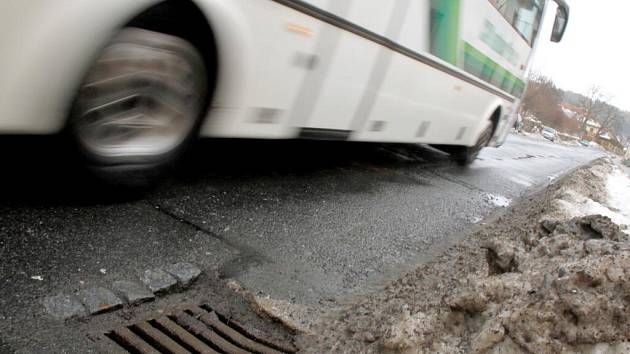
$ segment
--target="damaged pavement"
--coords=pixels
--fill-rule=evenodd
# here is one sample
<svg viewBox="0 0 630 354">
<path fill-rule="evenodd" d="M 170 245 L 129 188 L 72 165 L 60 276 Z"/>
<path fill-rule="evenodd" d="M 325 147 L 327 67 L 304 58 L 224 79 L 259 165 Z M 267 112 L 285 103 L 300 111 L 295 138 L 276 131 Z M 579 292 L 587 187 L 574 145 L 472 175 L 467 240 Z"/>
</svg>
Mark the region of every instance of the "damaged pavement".
<svg viewBox="0 0 630 354">
<path fill-rule="evenodd" d="M 33 184 L 29 190 L 5 190 L 1 211 L 0 320 L 0 351 L 25 353 L 54 352 L 85 353 L 103 351 L 94 341 L 118 327 L 144 333 L 134 325 L 167 316 L 180 307 L 206 305 L 228 322 L 238 322 L 254 338 L 272 340 L 287 351 L 332 348 L 339 352 L 359 350 L 415 350 L 422 341 L 406 335 L 409 322 L 413 331 L 435 320 L 429 312 L 419 318 L 420 308 L 440 308 L 448 300 L 440 294 L 455 294 L 456 284 L 477 273 L 487 275 L 486 251 L 490 244 L 466 246 L 482 228 L 495 226 L 494 219 L 528 201 L 525 197 L 555 181 L 560 176 L 602 155 L 599 151 L 561 146 L 514 136 L 503 149 L 484 151 L 471 170 L 460 170 L 447 157 L 429 148 L 393 145 L 342 145 L 330 143 L 255 143 L 232 156 L 208 162 L 204 147 L 173 180 L 143 196 L 111 200 L 109 196 L 95 195 L 67 175 L 51 176 L 48 184 Z M 164 292 L 144 281 L 162 272 L 171 275 L 173 264 L 191 264 L 200 270 L 196 281 L 185 284 L 177 277 L 163 284 L 174 287 Z M 53 299 L 57 305 L 73 300 L 68 320 L 56 319 L 44 305 Z M 37 163 L 17 170 L 15 178 L 28 180 L 40 174 Z M 371 295 L 401 300 L 377 309 L 369 306 Z M 99 295 L 92 306 L 97 315 L 84 315 L 86 298 L 78 296 L 93 292 Z M 417 267 L 430 266 L 421 280 L 400 278 L 400 274 L 415 274 Z M 439 275 L 459 264 L 471 266 L 451 278 Z M 347 307 L 356 310 L 342 316 L 356 320 L 348 329 L 339 317 Z M 594 206 L 583 198 L 590 197 L 602 206 L 603 201 L 587 193 L 578 197 L 585 208 Z M 335 333 L 322 342 L 319 335 L 322 323 Z M 460 333 L 473 333 L 476 325 L 466 318 Z M 458 342 L 465 351 L 470 343 L 465 335 Z M 426 305 L 402 300 L 412 298 L 428 300 Z M 393 283 L 406 288 L 402 293 L 390 290 Z M 213 151 L 227 148 L 213 143 L 207 149 Z M 131 296 L 124 289 L 146 290 Z M 99 310 L 104 303 L 111 305 L 105 312 Z M 549 215 L 548 222 L 563 222 Z M 399 337 L 411 342 L 400 344 Z M 446 305 L 451 313 L 457 307 Z M 423 338 L 436 338 L 427 332 Z"/>
</svg>

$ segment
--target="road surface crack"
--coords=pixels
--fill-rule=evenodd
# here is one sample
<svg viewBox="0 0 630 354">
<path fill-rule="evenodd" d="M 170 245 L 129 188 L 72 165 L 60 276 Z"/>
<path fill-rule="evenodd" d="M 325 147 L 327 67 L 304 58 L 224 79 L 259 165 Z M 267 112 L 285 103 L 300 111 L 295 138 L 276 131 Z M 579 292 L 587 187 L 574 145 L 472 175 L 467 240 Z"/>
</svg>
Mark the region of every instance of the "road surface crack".
<svg viewBox="0 0 630 354">
<path fill-rule="evenodd" d="M 445 180 L 454 184 L 460 185 L 461 186 L 469 190 L 478 192 L 482 193 L 486 193 L 484 190 L 476 186 L 456 178 L 448 176 L 445 175 L 435 171 L 427 171 L 427 172 Z"/>
<path fill-rule="evenodd" d="M 274 262 L 272 260 L 249 245 L 245 245 L 231 240 L 205 228 L 205 227 L 158 203 L 152 203 L 148 202 L 155 210 L 179 222 L 191 227 L 197 231 L 215 239 L 225 244 L 238 252 L 238 256 L 220 266 L 219 273 L 221 278 L 231 278 L 243 273 L 253 266 Z"/>
</svg>

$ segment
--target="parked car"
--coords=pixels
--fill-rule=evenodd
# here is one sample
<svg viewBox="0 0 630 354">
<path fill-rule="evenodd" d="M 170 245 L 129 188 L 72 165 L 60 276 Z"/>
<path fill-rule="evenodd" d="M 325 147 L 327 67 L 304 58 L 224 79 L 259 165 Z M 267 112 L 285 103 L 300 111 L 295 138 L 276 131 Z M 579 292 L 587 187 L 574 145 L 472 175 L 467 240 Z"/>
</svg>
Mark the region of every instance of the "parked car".
<svg viewBox="0 0 630 354">
<path fill-rule="evenodd" d="M 542 136 L 546 139 L 550 140 L 550 141 L 554 142 L 558 140 L 558 136 L 556 130 L 552 128 L 546 127 L 545 127 L 542 132 Z"/>
<path fill-rule="evenodd" d="M 590 142 L 587 140 L 580 140 L 579 143 L 583 146 L 587 147 L 590 146 Z"/>
</svg>

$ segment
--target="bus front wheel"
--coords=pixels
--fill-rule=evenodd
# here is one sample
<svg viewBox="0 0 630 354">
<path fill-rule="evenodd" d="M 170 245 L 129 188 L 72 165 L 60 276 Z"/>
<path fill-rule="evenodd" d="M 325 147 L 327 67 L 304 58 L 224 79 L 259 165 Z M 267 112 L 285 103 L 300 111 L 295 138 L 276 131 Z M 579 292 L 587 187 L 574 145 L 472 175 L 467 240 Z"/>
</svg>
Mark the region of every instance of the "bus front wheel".
<svg viewBox="0 0 630 354">
<path fill-rule="evenodd" d="M 207 83 L 204 61 L 198 50 L 189 42 L 179 37 L 145 29 L 128 27 L 123 29 L 103 50 L 89 70 L 77 94 L 70 117 L 68 131 L 80 156 L 87 168 L 108 182 L 125 185 L 145 185 L 156 179 L 158 174 L 178 157 L 197 134 L 205 104 Z"/>
</svg>

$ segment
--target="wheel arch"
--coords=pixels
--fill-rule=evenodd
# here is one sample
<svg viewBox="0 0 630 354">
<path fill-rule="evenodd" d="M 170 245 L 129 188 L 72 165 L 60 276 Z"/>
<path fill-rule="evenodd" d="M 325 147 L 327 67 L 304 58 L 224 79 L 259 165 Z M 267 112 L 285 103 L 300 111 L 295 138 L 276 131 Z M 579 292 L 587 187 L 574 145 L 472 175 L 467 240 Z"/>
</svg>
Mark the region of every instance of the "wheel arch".
<svg viewBox="0 0 630 354">
<path fill-rule="evenodd" d="M 506 107 L 504 103 L 500 100 L 496 100 L 491 103 L 481 117 L 485 117 L 480 120 L 478 125 L 476 126 L 475 133 L 471 136 L 470 140 L 467 145 L 470 146 L 474 145 L 479 137 L 485 130 L 489 123 L 493 125 L 492 137 L 494 137 L 500 124 L 501 118 L 506 112 Z"/>
<path fill-rule="evenodd" d="M 206 68 L 207 92 L 206 102 L 203 104 L 206 111 L 216 86 L 219 69 L 218 51 L 214 31 L 205 14 L 193 0 L 164 0 L 146 9 L 125 23 L 123 27 L 136 27 L 164 33 L 185 39 L 198 49 L 202 57 Z"/>
<path fill-rule="evenodd" d="M 118 24 L 113 33 L 126 26 L 132 26 L 162 32 L 184 38 L 193 44 L 201 52 L 207 69 L 208 89 L 208 94 L 202 125 L 208 118 L 212 105 L 229 106 L 240 99 L 247 80 L 250 66 L 248 62 L 250 45 L 247 39 L 251 37 L 251 31 L 248 27 L 240 8 L 233 2 L 225 2 L 218 0 L 152 0 L 151 4 L 125 18 L 125 21 Z M 100 49 L 109 42 L 105 41 L 93 57 L 98 56 Z"/>
<path fill-rule="evenodd" d="M 0 71 L 4 78 L 0 84 L 0 132 L 22 134 L 50 134 L 59 132 L 64 129 L 76 92 L 93 62 L 119 29 L 127 25 L 147 25 L 147 15 L 166 3 L 181 10 L 180 14 L 194 14 L 196 25 L 186 27 L 198 30 L 189 31 L 187 39 L 200 46 L 205 59 L 216 68 L 211 79 L 214 84 L 214 100 L 229 101 L 239 94 L 238 88 L 228 83 L 240 78 L 238 68 L 246 64 L 243 58 L 248 49 L 245 22 L 239 9 L 234 3 L 215 0 L 107 0 L 88 0 L 79 2 L 71 1 L 44 3 L 39 11 L 26 17 L 23 25 L 33 29 L 18 37 L 12 38 L 14 47 L 18 49 L 5 59 L 6 65 Z M 231 90 L 220 89 L 231 86 Z"/>
<path fill-rule="evenodd" d="M 497 131 L 503 112 L 503 108 L 501 105 L 497 106 L 493 112 L 490 117 L 490 121 L 492 122 L 493 126 L 492 136 L 494 136 Z"/>
</svg>

